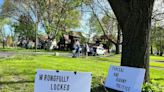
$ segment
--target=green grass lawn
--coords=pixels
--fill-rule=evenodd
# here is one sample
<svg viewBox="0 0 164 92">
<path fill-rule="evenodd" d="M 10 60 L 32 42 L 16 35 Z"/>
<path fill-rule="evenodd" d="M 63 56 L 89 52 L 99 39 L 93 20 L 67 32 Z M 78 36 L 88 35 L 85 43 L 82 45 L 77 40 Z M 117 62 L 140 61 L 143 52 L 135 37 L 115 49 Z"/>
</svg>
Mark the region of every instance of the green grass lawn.
<svg viewBox="0 0 164 92">
<path fill-rule="evenodd" d="M 155 67 L 163 67 L 164 69 L 164 56 L 150 56 L 150 66 Z M 121 56 L 119 55 L 113 55 L 115 56 L 105 57 L 94 57 L 90 58 L 93 60 L 102 61 L 107 61 L 115 63 L 120 63 L 121 59 Z M 155 61 L 160 61 L 158 62 L 153 62 Z"/>
<path fill-rule="evenodd" d="M 108 70 L 110 65 L 119 65 L 120 59 L 120 55 L 113 56 L 109 57 L 89 57 L 75 58 L 63 57 L 59 57 L 48 55 L 39 55 L 35 56 L 25 55 L 19 55 L 15 56 L 7 58 L 1 58 L 0 61 L 0 92 L 33 92 L 34 81 L 34 77 L 37 69 L 63 70 L 70 71 L 76 71 L 91 72 L 93 73 L 92 86 L 92 92 L 105 92 L 102 86 L 102 83 L 107 75 Z M 157 82 L 164 86 L 164 71 L 159 69 L 153 68 L 152 67 L 150 71 L 151 76 L 151 80 L 152 79 Z M 158 62 L 158 64 L 155 63 L 156 66 L 161 65 L 163 66 L 163 63 Z M 154 61 L 152 64 L 153 65 Z"/>
<path fill-rule="evenodd" d="M 156 61 L 163 61 L 164 63 L 164 56 L 151 56 L 150 59 Z"/>
</svg>

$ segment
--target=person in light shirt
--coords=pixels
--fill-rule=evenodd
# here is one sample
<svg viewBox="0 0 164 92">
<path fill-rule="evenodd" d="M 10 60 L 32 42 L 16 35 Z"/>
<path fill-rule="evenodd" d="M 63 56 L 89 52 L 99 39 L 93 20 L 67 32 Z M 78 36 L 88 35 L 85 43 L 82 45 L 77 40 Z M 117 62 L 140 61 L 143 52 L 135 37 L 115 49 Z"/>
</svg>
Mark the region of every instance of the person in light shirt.
<svg viewBox="0 0 164 92">
<path fill-rule="evenodd" d="M 79 57 L 80 53 L 80 44 L 79 40 L 75 40 L 73 47 L 73 51 L 72 54 L 73 52 L 73 57 Z"/>
</svg>

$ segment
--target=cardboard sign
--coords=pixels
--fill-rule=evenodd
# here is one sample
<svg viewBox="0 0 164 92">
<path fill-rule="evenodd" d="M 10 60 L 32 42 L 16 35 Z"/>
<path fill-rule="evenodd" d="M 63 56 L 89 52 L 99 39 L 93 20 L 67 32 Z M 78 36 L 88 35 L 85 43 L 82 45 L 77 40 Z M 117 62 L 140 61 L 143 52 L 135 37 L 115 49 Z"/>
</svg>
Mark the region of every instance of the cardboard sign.
<svg viewBox="0 0 164 92">
<path fill-rule="evenodd" d="M 141 92 L 141 90 L 144 78 L 145 73 L 145 69 L 139 68 L 124 67 L 122 66 L 115 66 L 111 65 L 109 70 L 107 80 L 106 78 L 105 85 L 106 87 L 120 91 L 127 92 Z"/>
<path fill-rule="evenodd" d="M 77 72 L 60 71 L 59 72 L 57 71 L 40 70 L 39 70 L 38 69 L 35 79 L 34 92 L 90 92 L 91 86 L 91 80 L 92 78 L 91 73 L 79 72 L 75 73 Z"/>
</svg>

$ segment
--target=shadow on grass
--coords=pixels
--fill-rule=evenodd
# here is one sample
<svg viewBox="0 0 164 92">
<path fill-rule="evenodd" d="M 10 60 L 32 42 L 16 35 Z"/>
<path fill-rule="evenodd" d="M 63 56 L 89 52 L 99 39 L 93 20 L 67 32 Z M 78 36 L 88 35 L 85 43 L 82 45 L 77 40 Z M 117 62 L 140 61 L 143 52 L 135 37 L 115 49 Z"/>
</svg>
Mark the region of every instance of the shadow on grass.
<svg viewBox="0 0 164 92">
<path fill-rule="evenodd" d="M 19 73 L 11 73 L 0 75 L 0 77 L 7 76 L 35 76 L 36 72 L 33 72 L 29 73 L 31 72 L 27 73 L 21 72 Z"/>
<path fill-rule="evenodd" d="M 120 92 L 122 91 L 118 91 L 111 89 L 105 87 L 104 84 L 105 77 L 101 76 L 96 76 L 98 77 L 93 77 L 92 81 L 93 79 L 92 83 L 92 87 L 91 92 Z"/>
<path fill-rule="evenodd" d="M 155 61 L 158 62 L 164 63 L 164 61 Z"/>
<path fill-rule="evenodd" d="M 15 81 L 17 82 L 13 81 L 8 81 L 0 82 L 0 85 L 13 84 L 18 84 L 23 83 L 21 84 L 26 83 L 34 83 L 34 80 L 28 80 L 30 81 L 25 80 L 23 81 Z"/>
<path fill-rule="evenodd" d="M 164 78 L 154 78 L 154 80 L 158 81 L 162 81 L 160 80 L 164 81 Z"/>
<path fill-rule="evenodd" d="M 91 92 L 105 92 L 105 90 L 101 84 L 100 86 L 94 87 L 91 89 Z"/>
<path fill-rule="evenodd" d="M 120 91 L 115 90 L 107 88 L 106 88 L 102 85 L 95 87 L 91 89 L 91 92 L 122 92 Z"/>
</svg>

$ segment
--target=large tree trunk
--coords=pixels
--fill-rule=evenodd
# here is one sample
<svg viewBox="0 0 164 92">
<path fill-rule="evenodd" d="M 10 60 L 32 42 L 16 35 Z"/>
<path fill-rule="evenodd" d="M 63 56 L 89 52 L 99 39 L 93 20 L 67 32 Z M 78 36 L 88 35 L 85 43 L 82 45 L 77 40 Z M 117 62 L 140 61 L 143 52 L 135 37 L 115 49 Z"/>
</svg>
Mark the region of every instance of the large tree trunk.
<svg viewBox="0 0 164 92">
<path fill-rule="evenodd" d="M 154 0 L 108 0 L 117 18 L 123 33 L 123 39 L 122 50 L 122 54 L 121 65 L 124 66 L 136 67 L 141 68 L 146 68 L 145 81 L 149 81 L 149 46 L 150 36 L 151 18 Z"/>
<path fill-rule="evenodd" d="M 129 17 L 129 22 L 128 22 L 126 27 L 124 27 L 123 36 L 122 53 L 121 65 L 124 66 L 129 66 L 133 67 L 144 68 L 146 69 L 145 80 L 146 81 L 150 80 L 149 79 L 149 42 L 150 32 L 149 34 L 150 23 L 147 22 L 149 21 L 145 21 L 144 18 L 146 18 L 147 15 L 146 15 L 142 13 L 145 17 L 135 18 L 135 16 L 141 16 L 140 15 L 138 10 L 136 13 L 136 15 L 133 15 L 130 19 Z M 140 21 L 140 23 L 137 23 L 137 21 Z"/>
</svg>

